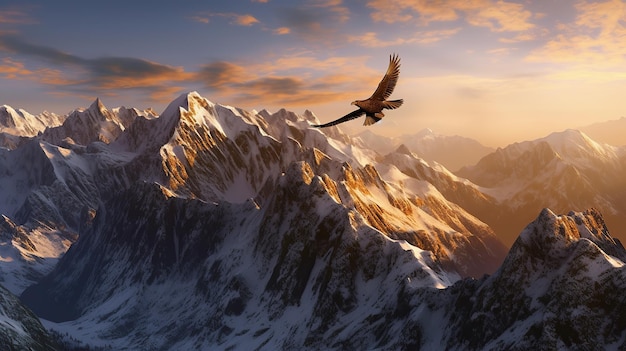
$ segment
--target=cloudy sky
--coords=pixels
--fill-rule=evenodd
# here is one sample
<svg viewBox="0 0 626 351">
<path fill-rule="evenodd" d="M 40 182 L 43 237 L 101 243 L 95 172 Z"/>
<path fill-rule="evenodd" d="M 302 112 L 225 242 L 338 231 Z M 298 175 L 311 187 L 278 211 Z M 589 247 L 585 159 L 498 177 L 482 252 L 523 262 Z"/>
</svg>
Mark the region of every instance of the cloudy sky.
<svg viewBox="0 0 626 351">
<path fill-rule="evenodd" d="M 195 90 L 213 102 L 250 109 L 275 111 L 281 107 L 300 113 L 309 108 L 325 123 L 352 111 L 351 100 L 369 98 L 385 70 L 391 53 L 398 53 L 402 61 L 400 79 L 392 97 L 406 100 L 401 109 L 386 112 L 387 118 L 369 129 L 379 134 L 412 133 L 428 127 L 441 134 L 470 136 L 489 146 L 504 146 L 512 142 L 539 138 L 556 131 L 626 116 L 626 2 L 622 0 L 594 1 L 555 0 L 517 1 L 483 0 L 324 0 L 142 1 L 4 0 L 0 2 L 0 102 L 36 114 L 46 110 L 62 115 L 78 107 L 86 107 L 98 96 L 109 108 L 122 106 L 153 109 L 158 112 L 181 93 Z M 341 128 L 350 133 L 363 132 L 362 119 L 343 124 Z"/>
</svg>

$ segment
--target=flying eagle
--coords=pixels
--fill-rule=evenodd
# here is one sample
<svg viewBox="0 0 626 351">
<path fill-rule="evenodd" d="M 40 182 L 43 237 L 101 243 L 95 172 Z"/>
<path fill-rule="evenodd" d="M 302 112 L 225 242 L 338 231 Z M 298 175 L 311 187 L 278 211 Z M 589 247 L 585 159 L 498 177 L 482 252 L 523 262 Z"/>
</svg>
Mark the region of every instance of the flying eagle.
<svg viewBox="0 0 626 351">
<path fill-rule="evenodd" d="M 393 92 L 399 76 L 400 60 L 397 54 L 392 54 L 390 58 L 389 66 L 384 76 L 380 82 L 377 88 L 370 98 L 363 100 L 357 100 L 350 103 L 359 107 L 358 109 L 334 121 L 319 125 L 312 125 L 313 127 L 322 128 L 339 124 L 359 117 L 365 114 L 366 118 L 364 122 L 365 127 L 371 125 L 381 120 L 384 115 L 382 109 L 395 109 L 400 107 L 403 103 L 403 99 L 395 100 L 386 100 Z"/>
</svg>

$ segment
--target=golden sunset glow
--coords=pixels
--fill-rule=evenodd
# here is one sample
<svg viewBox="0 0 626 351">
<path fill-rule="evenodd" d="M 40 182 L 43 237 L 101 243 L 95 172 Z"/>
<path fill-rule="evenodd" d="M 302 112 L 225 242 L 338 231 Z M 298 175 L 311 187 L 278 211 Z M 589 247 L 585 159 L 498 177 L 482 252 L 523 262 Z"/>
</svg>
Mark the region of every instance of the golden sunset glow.
<svg viewBox="0 0 626 351">
<path fill-rule="evenodd" d="M 626 103 L 619 93 L 624 89 L 626 74 L 626 3 L 620 0 L 597 1 L 377 0 L 355 3 L 339 0 L 282 1 L 260 0 L 234 3 L 173 5 L 159 3 L 147 8 L 114 1 L 94 7 L 62 1 L 54 6 L 48 2 L 6 3 L 0 7 L 0 83 L 3 88 L 2 103 L 38 113 L 45 109 L 60 113 L 89 104 L 97 97 L 106 97 L 107 106 L 127 105 L 161 111 L 168 102 L 183 92 L 196 90 L 215 102 L 256 110 L 286 108 L 299 113 L 310 109 L 322 120 L 332 120 L 350 111 L 350 101 L 367 98 L 393 52 L 401 57 L 401 75 L 394 95 L 406 101 L 402 108 L 392 112 L 372 131 L 386 135 L 405 134 L 428 127 L 442 134 L 470 136 L 489 146 L 504 146 L 512 142 L 538 138 L 554 131 L 578 127 L 625 116 Z M 357 122 L 341 126 L 348 133 L 359 133 L 364 128 Z M 105 21 L 115 16 L 116 26 Z"/>
</svg>

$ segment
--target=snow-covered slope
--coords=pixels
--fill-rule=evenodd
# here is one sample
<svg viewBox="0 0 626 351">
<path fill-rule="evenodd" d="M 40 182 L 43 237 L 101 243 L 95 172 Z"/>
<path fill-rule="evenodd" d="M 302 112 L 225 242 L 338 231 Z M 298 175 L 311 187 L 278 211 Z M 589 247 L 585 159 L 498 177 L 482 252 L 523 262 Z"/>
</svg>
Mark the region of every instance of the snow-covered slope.
<svg viewBox="0 0 626 351">
<path fill-rule="evenodd" d="M 60 125 L 64 121 L 64 116 L 60 116 L 46 111 L 36 116 L 29 113 L 21 109 L 16 110 L 10 106 L 3 104 L 0 108 L 0 148 L 15 149 L 29 138 L 37 135 L 42 132 L 48 127 L 52 127 Z"/>
<path fill-rule="evenodd" d="M 32 139 L 13 150 L 0 149 L 0 212 L 2 216 L 0 220 L 0 259 L 4 262 L 0 266 L 2 284 L 16 294 L 51 270 L 60 255 L 64 253 L 77 236 L 79 228 L 88 221 L 90 214 L 97 207 L 98 197 L 98 190 L 87 170 L 80 166 L 82 162 L 76 162 L 78 157 L 71 151 Z"/>
<path fill-rule="evenodd" d="M 481 191 L 497 200 L 501 208 L 499 215 L 491 217 L 478 216 L 484 221 L 490 224 L 499 235 L 507 242 L 512 242 L 519 231 L 532 217 L 534 213 L 547 206 L 558 211 L 567 211 L 571 209 L 598 208 L 604 215 L 610 227 L 617 229 L 626 227 L 626 203 L 623 199 L 626 194 L 626 179 L 623 175 L 626 171 L 626 148 L 597 143 L 580 131 L 566 130 L 537 140 L 513 144 L 497 151 L 485 157 L 475 166 L 462 169 L 457 174 L 481 186 Z M 617 237 L 621 239 L 626 239 L 620 230 Z"/>
<path fill-rule="evenodd" d="M 626 345 L 626 304 L 622 292 L 626 285 L 626 252 L 621 244 L 611 237 L 600 214 L 593 209 L 582 212 L 571 212 L 566 215 L 557 215 L 545 208 L 536 220 L 527 226 L 516 241 L 502 266 L 493 276 L 477 281 L 465 281 L 448 290 L 449 297 L 437 296 L 443 308 L 448 310 L 449 319 L 444 337 L 448 348 L 456 350 L 500 350 L 559 349 L 594 350 L 599 349 L 623 349 Z M 457 308 L 449 309 L 449 303 L 454 303 Z"/>
<path fill-rule="evenodd" d="M 87 145 L 92 142 L 101 141 L 105 143 L 109 143 L 115 141 L 122 131 L 129 127 L 139 115 L 145 118 L 155 118 L 151 110 L 141 111 L 133 108 L 129 109 L 122 107 L 117 108 L 110 111 L 104 106 L 100 99 L 96 99 L 87 109 L 77 109 L 67 116 L 62 125 L 48 128 L 43 132 L 42 139 L 54 145 L 65 146 L 73 144 Z"/>
<path fill-rule="evenodd" d="M 19 350 L 48 351 L 59 350 L 59 346 L 54 339 L 43 326 L 36 315 L 21 303 L 19 299 L 10 292 L 0 285 L 0 344 L 3 350 Z"/>
<path fill-rule="evenodd" d="M 48 127 L 52 127 L 60 125 L 63 121 L 64 118 L 53 113 L 45 112 L 36 116 L 29 113 L 22 109 L 16 110 L 10 106 L 6 105 L 2 105 L 0 108 L 0 133 L 10 134 L 15 136 L 32 137 L 43 131 Z"/>
<path fill-rule="evenodd" d="M 52 129 L 0 154 L 0 192 L 2 208 L 0 264 L 4 284 L 21 295 L 24 302 L 47 321 L 43 324 L 65 338 L 64 344 L 92 348 L 176 350 L 201 349 L 454 349 L 549 348 L 589 343 L 616 348 L 624 346 L 623 299 L 610 291 L 623 289 L 624 248 L 610 237 L 597 210 L 558 216 L 547 209 L 520 235 L 507 258 L 492 229 L 467 211 L 469 206 L 513 222 L 518 213 L 497 212 L 502 188 L 481 188 L 402 146 L 383 156 L 375 150 L 367 149 L 335 127 L 323 130 L 309 127 L 318 120 L 311 111 L 300 115 L 285 110 L 256 112 L 215 104 L 194 92 L 179 96 L 157 117 L 150 113 L 106 109 L 98 100 L 88 109 L 74 112 L 59 129 Z M 557 172 L 574 163 L 576 170 L 621 165 L 621 151 L 594 144 L 580 136 L 574 149 L 569 138 L 556 135 L 536 145 L 515 149 L 485 177 L 503 187 L 512 173 L 525 180 L 543 176 L 541 171 L 514 167 L 520 156 L 545 161 Z M 496 271 L 490 278 L 467 279 Z M 588 315 L 594 324 L 583 324 Z"/>
<path fill-rule="evenodd" d="M 73 337 L 98 345 L 111 344 L 114 348 L 195 349 L 229 348 L 252 349 L 260 347 L 280 349 L 301 345 L 316 349 L 334 347 L 343 343 L 365 346 L 372 340 L 371 331 L 394 321 L 392 316 L 397 307 L 397 292 L 424 287 L 441 288 L 450 285 L 451 278 L 436 261 L 434 255 L 402 241 L 391 240 L 367 225 L 357 213 L 336 202 L 323 178 L 315 176 L 307 163 L 294 163 L 276 183 L 273 196 L 261 207 L 251 201 L 241 204 L 221 203 L 217 204 L 171 196 L 170 192 L 154 184 L 139 184 L 108 203 L 95 219 L 93 227 L 68 252 L 54 272 L 39 284 L 27 289 L 22 298 L 43 317 L 64 323 L 49 325 L 60 333 L 71 332 Z"/>
<path fill-rule="evenodd" d="M 75 143 L 59 140 L 59 146 L 38 142 L 52 173 L 75 194 L 94 186 L 88 201 L 79 196 L 71 204 L 82 204 L 85 213 L 68 226 L 80 233 L 79 241 L 67 252 L 52 274 L 24 292 L 23 297 L 41 316 L 66 323 L 51 326 L 62 332 L 84 326 L 75 338 L 126 347 L 137 346 L 158 330 L 173 330 L 154 342 L 157 347 L 220 345 L 232 334 L 242 335 L 232 345 L 246 341 L 258 346 L 265 342 L 275 345 L 304 344 L 327 346 L 326 333 L 342 333 L 334 342 L 347 342 L 357 334 L 356 342 L 366 345 L 365 333 L 372 318 L 391 321 L 391 317 L 372 316 L 372 310 L 385 315 L 396 309 L 396 292 L 423 286 L 442 288 L 463 277 L 481 275 L 495 270 L 506 252 L 489 227 L 446 199 L 434 186 L 393 169 L 392 165 L 376 164 L 377 153 L 356 147 L 337 130 L 333 139 L 308 125 L 317 118 L 311 112 L 301 116 L 285 111 L 256 113 L 212 103 L 194 92 L 175 99 L 157 119 L 138 116 L 110 145 L 90 138 Z M 198 325 L 216 325 L 189 334 L 173 327 L 166 317 L 173 312 Z M 84 180 L 75 192 L 68 184 L 68 173 Z M 285 325 L 292 325 L 295 317 L 302 329 L 284 335 Z M 103 109 L 92 104 L 92 112 L 80 115 L 89 121 Z M 164 307 L 137 314 L 146 304 Z M 268 325 L 264 331 L 241 326 Z M 120 325 L 153 326 L 120 329 Z M 430 168 L 433 175 L 448 171 Z M 38 192 L 41 187 L 33 185 L 31 192 Z M 206 310 L 197 310 L 197 305 L 206 305 Z M 378 166 L 386 172 L 382 177 Z"/>
</svg>

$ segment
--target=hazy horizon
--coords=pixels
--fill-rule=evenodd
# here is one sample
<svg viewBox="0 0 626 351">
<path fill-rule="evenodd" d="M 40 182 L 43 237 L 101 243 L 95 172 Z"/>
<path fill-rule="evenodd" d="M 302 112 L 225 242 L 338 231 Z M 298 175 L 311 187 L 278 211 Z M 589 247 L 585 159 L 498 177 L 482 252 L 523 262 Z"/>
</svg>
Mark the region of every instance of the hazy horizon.
<svg viewBox="0 0 626 351">
<path fill-rule="evenodd" d="M 104 3 L 83 3 L 66 0 L 53 2 L 35 1 L 8 1 L 0 6 L 0 84 L 3 89 L 1 103 L 36 114 L 45 110 L 60 114 L 88 105 L 98 96 L 108 106 L 129 106 L 162 112 L 166 105 L 183 92 L 196 91 L 214 102 L 248 109 L 277 111 L 281 107 L 299 113 L 311 109 L 324 123 L 352 111 L 351 101 L 369 97 L 386 69 L 390 53 L 398 53 L 401 59 L 400 79 L 392 98 L 403 98 L 405 102 L 400 109 L 386 112 L 386 119 L 370 128 L 376 133 L 387 136 L 410 133 L 429 128 L 440 134 L 470 137 L 489 147 L 502 147 L 515 142 L 540 138 L 552 132 L 618 119 L 626 114 L 626 101 L 620 96 L 626 77 L 626 44 L 622 39 L 626 29 L 626 4 L 621 0 L 564 2 L 559 0 L 537 1 L 448 0 L 443 7 L 426 0 L 370 0 L 360 4 L 341 0 L 256 0 L 237 2 L 176 4 L 158 1 L 148 6 L 114 0 Z M 366 129 L 360 119 L 343 124 L 342 129 L 354 135 Z"/>
</svg>

